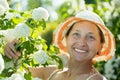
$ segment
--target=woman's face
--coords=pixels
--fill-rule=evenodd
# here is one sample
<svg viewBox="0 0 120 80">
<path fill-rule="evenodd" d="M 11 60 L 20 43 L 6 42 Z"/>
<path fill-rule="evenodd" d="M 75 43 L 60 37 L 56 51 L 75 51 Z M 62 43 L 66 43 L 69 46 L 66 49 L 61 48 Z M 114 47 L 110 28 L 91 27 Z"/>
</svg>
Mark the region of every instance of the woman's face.
<svg viewBox="0 0 120 80">
<path fill-rule="evenodd" d="M 102 44 L 100 42 L 100 38 L 99 31 L 96 25 L 90 22 L 86 21 L 81 21 L 83 22 L 79 22 L 75 24 L 69 34 L 66 38 L 67 44 L 67 48 L 68 52 L 70 55 L 71 59 L 73 59 L 77 61 L 90 60 L 94 59 L 93 58 L 97 53 L 98 52 L 101 50 Z"/>
</svg>

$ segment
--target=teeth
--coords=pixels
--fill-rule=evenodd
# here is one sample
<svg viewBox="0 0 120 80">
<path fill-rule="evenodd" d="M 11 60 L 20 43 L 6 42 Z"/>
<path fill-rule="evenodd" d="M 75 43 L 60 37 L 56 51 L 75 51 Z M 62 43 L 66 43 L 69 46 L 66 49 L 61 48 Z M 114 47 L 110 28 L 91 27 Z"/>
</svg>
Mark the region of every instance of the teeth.
<svg viewBox="0 0 120 80">
<path fill-rule="evenodd" d="M 82 50 L 75 48 L 75 51 L 80 52 L 87 52 L 84 50 Z"/>
</svg>

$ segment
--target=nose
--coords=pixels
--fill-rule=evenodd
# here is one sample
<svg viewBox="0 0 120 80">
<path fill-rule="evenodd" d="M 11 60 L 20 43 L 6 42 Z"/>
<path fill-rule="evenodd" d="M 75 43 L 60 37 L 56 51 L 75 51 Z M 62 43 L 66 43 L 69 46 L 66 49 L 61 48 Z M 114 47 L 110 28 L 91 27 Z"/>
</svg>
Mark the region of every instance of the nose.
<svg viewBox="0 0 120 80">
<path fill-rule="evenodd" d="M 78 39 L 77 40 L 77 44 L 82 47 L 86 46 L 87 44 L 86 40 L 84 39 L 86 38 L 80 38 Z"/>
</svg>

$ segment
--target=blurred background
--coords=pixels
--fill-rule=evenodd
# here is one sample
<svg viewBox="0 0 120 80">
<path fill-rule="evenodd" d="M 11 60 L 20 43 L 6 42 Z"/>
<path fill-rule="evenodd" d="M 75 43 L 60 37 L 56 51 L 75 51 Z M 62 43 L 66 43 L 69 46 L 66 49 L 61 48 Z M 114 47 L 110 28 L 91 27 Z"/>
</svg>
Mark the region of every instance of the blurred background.
<svg viewBox="0 0 120 80">
<path fill-rule="evenodd" d="M 86 10 L 84 9 L 90 10 L 95 12 L 104 20 L 105 24 L 110 30 L 114 34 L 116 43 L 116 51 L 115 55 L 110 61 L 106 62 L 99 62 L 93 65 L 100 71 L 100 72 L 108 78 L 108 80 L 120 80 L 120 30 L 120 0 L 8 0 L 9 5 L 11 9 L 19 10 L 24 12 L 24 11 L 33 9 L 41 6 L 47 9 L 50 15 L 49 20 L 47 22 L 47 28 L 44 30 L 39 32 L 39 33 L 43 38 L 47 40 L 47 44 L 50 45 L 52 42 L 52 35 L 55 28 L 63 21 L 67 18 L 74 15 L 81 10 Z"/>
</svg>

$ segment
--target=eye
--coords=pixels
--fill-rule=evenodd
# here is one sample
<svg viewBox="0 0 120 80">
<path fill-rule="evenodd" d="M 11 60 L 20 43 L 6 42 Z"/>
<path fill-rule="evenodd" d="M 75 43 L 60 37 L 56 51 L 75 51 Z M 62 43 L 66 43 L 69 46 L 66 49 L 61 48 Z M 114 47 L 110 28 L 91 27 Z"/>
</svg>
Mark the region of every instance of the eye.
<svg viewBox="0 0 120 80">
<path fill-rule="evenodd" d="M 73 36 L 76 38 L 77 38 L 81 35 L 77 32 L 76 32 L 72 34 L 74 35 Z"/>
<path fill-rule="evenodd" d="M 91 35 L 88 35 L 87 38 L 89 40 L 95 40 L 96 39 L 95 36 Z"/>
</svg>

